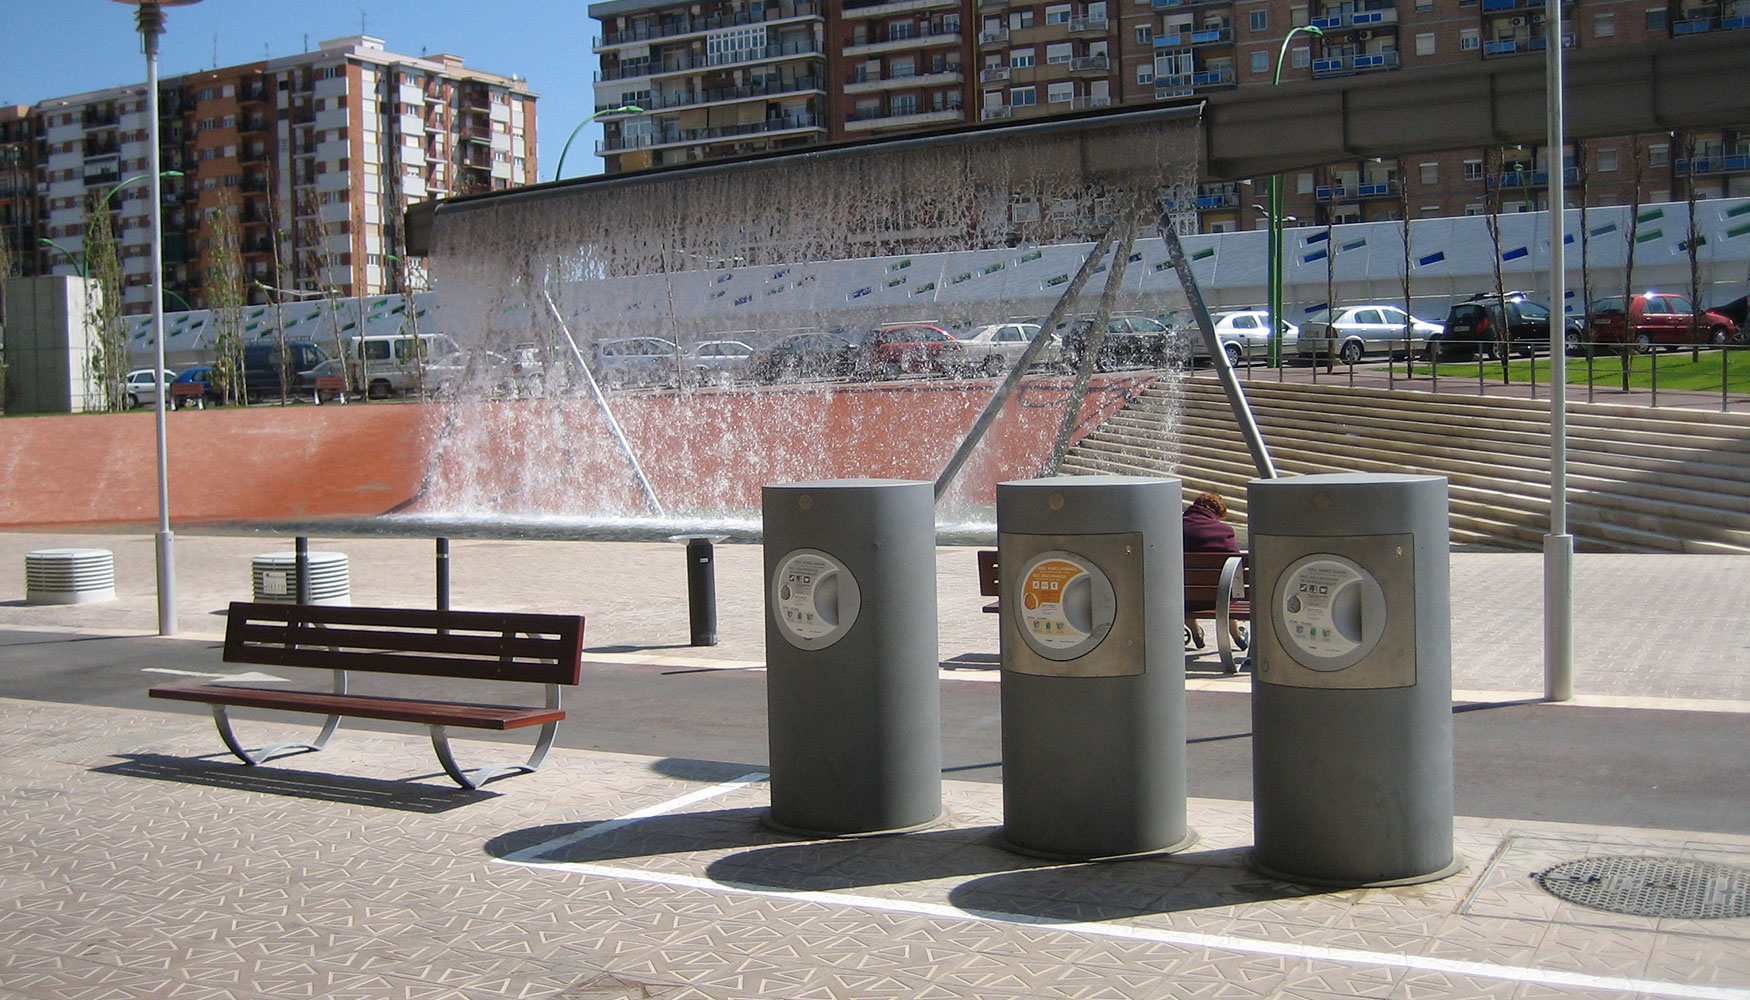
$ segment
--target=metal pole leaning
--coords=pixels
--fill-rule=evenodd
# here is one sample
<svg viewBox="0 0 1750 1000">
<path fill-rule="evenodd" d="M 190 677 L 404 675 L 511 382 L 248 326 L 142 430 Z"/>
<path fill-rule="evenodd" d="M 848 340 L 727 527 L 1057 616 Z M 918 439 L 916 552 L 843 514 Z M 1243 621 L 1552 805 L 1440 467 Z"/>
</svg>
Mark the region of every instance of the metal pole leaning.
<svg viewBox="0 0 1750 1000">
<path fill-rule="evenodd" d="M 631 446 L 592 373 L 586 360 L 550 293 L 543 289 L 542 295 L 560 329 L 566 338 L 583 373 L 593 400 L 607 422 L 612 436 L 626 458 L 644 499 L 654 515 L 660 518 L 665 516 L 661 505 Z"/>
</svg>

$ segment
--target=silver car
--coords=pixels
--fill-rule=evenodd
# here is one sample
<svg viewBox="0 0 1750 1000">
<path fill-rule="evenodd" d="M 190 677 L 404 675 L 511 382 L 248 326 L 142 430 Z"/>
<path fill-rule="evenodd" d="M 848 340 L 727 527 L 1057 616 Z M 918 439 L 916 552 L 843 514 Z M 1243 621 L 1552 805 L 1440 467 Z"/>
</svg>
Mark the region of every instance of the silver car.
<svg viewBox="0 0 1750 1000">
<path fill-rule="evenodd" d="M 1345 364 L 1355 364 L 1367 353 L 1390 353 L 1419 350 L 1430 335 L 1440 334 L 1444 329 L 1442 325 L 1414 317 L 1394 306 L 1381 304 L 1340 307 L 1334 314 L 1329 310 L 1320 310 L 1308 318 L 1297 340 L 1296 350 L 1301 357 L 1322 358 L 1334 357 Z"/>
<path fill-rule="evenodd" d="M 1231 366 L 1266 363 L 1269 355 L 1270 315 L 1267 310 L 1230 310 L 1216 313 L 1212 317 L 1216 337 Z M 1191 357 L 1196 360 L 1209 360 L 1209 352 L 1200 330 L 1193 324 L 1188 330 Z M 1295 353 L 1300 330 L 1296 324 L 1285 322 L 1280 349 L 1284 355 Z"/>
<path fill-rule="evenodd" d="M 714 340 L 697 343 L 684 356 L 684 370 L 688 380 L 698 385 L 722 385 L 745 378 L 754 349 L 748 344 L 739 340 Z"/>
<path fill-rule="evenodd" d="M 979 327 L 961 339 L 965 350 L 965 364 L 968 368 L 993 377 L 1002 373 L 1019 361 L 1043 328 L 1037 323 L 1004 322 Z M 1054 334 L 1033 362 L 1038 366 L 1055 365 L 1062 363 L 1062 343 Z"/>
</svg>

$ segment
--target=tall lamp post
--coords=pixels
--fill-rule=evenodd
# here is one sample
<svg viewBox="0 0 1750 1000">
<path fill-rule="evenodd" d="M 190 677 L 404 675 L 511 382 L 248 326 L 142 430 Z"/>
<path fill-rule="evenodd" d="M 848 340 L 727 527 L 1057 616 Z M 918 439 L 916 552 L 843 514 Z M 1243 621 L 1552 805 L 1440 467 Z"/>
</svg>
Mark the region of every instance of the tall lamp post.
<svg viewBox="0 0 1750 1000">
<path fill-rule="evenodd" d="M 1566 343 L 1565 204 L 1563 29 L 1561 0 L 1546 0 L 1546 79 L 1551 307 L 1549 329 L 1551 368 L 1551 498 L 1550 531 L 1544 540 L 1545 638 L 1545 695 L 1549 701 L 1569 701 L 1573 694 L 1573 624 L 1572 620 L 1574 539 L 1567 525 Z"/>
<path fill-rule="evenodd" d="M 1271 366 L 1281 368 L 1281 351 L 1284 329 L 1282 314 L 1283 304 L 1283 197 L 1281 174 L 1271 174 L 1268 191 L 1269 211 L 1268 266 L 1268 307 L 1271 324 L 1269 338 L 1268 361 Z M 1303 33 L 1322 37 L 1323 30 L 1310 24 L 1291 28 L 1281 44 L 1271 85 L 1279 86 L 1283 66 L 1290 44 L 1295 36 Z"/>
<path fill-rule="evenodd" d="M 563 147 L 555 170 L 554 181 L 559 180 L 562 176 L 562 170 L 566 155 L 573 141 L 585 126 L 602 117 L 612 115 L 643 114 L 645 109 L 635 105 L 626 105 L 617 107 L 599 110 L 586 117 L 572 130 Z"/>
<path fill-rule="evenodd" d="M 159 142 L 157 39 L 164 29 L 164 7 L 189 5 L 199 0 L 113 0 L 136 7 L 136 21 L 146 59 L 146 114 L 147 118 L 151 277 L 153 289 L 163 288 L 162 257 L 161 152 Z M 159 631 L 165 636 L 177 634 L 173 539 L 169 519 L 168 476 L 165 391 L 156 393 L 156 431 L 159 525 L 155 540 Z M 156 293 L 152 297 L 152 327 L 155 346 L 156 371 L 163 372 L 165 361 L 163 295 Z"/>
</svg>

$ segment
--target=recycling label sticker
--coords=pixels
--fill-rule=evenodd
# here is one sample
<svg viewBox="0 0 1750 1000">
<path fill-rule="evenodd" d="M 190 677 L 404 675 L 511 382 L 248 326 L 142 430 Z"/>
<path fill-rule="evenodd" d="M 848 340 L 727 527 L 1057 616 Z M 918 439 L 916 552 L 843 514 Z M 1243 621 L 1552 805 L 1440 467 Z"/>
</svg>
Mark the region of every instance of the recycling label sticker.
<svg viewBox="0 0 1750 1000">
<path fill-rule="evenodd" d="M 1114 624 L 1115 602 L 1111 583 L 1096 565 L 1070 552 L 1056 551 L 1040 554 L 1024 566 L 1018 583 L 1018 626 L 1023 639 L 1036 653 L 1054 660 L 1074 659 L 1091 651 L 1105 639 Z"/>
<path fill-rule="evenodd" d="M 860 608 L 860 591 L 853 576 L 845 565 L 824 552 L 811 549 L 798 549 L 788 554 L 780 563 L 772 580 L 771 608 L 781 632 L 791 644 L 803 649 L 819 649 L 832 644 L 853 626 Z"/>
<path fill-rule="evenodd" d="M 1287 586 L 1283 588 L 1280 609 L 1285 634 L 1304 653 L 1315 657 L 1330 658 L 1345 656 L 1360 647 L 1364 641 L 1359 622 L 1360 595 L 1357 588 L 1366 574 L 1360 567 L 1346 559 L 1327 557 L 1305 559 L 1291 567 Z"/>
</svg>

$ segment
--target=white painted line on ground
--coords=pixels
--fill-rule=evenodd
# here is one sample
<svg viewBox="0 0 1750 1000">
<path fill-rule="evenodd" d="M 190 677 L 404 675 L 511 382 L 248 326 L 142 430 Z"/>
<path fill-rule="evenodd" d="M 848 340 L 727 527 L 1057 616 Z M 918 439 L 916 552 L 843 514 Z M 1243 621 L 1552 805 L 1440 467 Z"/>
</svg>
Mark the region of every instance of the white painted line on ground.
<svg viewBox="0 0 1750 1000">
<path fill-rule="evenodd" d="M 505 857 L 503 861 L 526 864 L 547 864 L 539 860 L 550 853 L 589 839 L 609 833 L 648 818 L 662 815 L 738 790 L 747 785 L 765 780 L 769 775 L 764 772 L 750 772 L 730 781 L 698 790 L 633 812 L 622 817 L 597 823 L 576 831 L 521 850 Z"/>
<path fill-rule="evenodd" d="M 253 671 L 237 673 L 206 672 L 154 667 L 141 668 L 141 672 L 147 672 L 187 677 L 229 681 L 258 683 L 267 682 L 289 683 L 288 679 L 261 672 Z"/>
<path fill-rule="evenodd" d="M 1353 965 L 1367 965 L 1587 990 L 1601 990 L 1699 1000 L 1750 1000 L 1750 989 L 1719 987 L 1586 974 L 1547 969 L 1339 948 L 1116 924 L 1057 921 L 1049 917 L 985 910 L 967 910 L 940 904 L 818 891 L 783 891 L 683 874 L 641 870 L 586 863 L 545 863 L 522 861 L 515 854 L 499 862 L 587 876 L 725 894 L 746 895 L 817 903 L 825 906 L 922 916 L 945 920 L 1028 925 L 1073 934 Z"/>
</svg>

